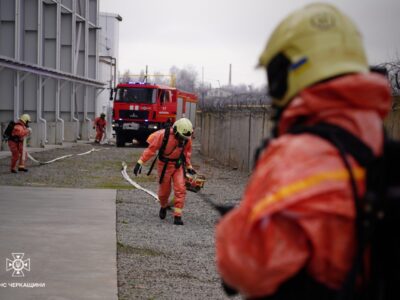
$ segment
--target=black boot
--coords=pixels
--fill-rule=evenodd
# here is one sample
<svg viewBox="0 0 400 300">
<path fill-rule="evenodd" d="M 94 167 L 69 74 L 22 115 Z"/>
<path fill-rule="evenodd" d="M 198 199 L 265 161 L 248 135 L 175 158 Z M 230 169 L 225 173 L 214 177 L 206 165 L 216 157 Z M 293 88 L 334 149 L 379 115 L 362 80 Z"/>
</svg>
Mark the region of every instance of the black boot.
<svg viewBox="0 0 400 300">
<path fill-rule="evenodd" d="M 19 166 L 18 171 L 27 172 L 28 172 L 28 169 L 21 167 L 20 168 Z"/>
<path fill-rule="evenodd" d="M 165 208 L 161 207 L 159 213 L 160 220 L 161 219 L 165 219 L 167 212 L 167 208 Z"/>
<path fill-rule="evenodd" d="M 183 221 L 182 220 L 181 216 L 175 216 L 174 219 L 174 225 L 184 225 Z"/>
</svg>

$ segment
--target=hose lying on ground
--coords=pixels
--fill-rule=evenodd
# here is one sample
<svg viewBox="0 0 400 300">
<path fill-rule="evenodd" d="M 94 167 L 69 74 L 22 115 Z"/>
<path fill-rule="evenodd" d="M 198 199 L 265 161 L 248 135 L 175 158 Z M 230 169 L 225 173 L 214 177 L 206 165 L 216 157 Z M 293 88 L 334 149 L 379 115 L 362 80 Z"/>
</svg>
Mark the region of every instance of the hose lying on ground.
<svg viewBox="0 0 400 300">
<path fill-rule="evenodd" d="M 54 162 L 63 159 L 73 156 L 74 156 L 74 154 L 70 154 L 55 158 L 55 159 L 48 161 L 44 162 L 36 160 L 34 157 L 32 157 L 30 153 L 27 153 L 28 157 L 33 161 L 41 165 L 53 163 Z M 75 155 L 80 156 L 85 155 L 90 153 L 93 152 L 102 150 L 103 149 L 98 149 L 92 148 L 92 149 L 86 152 L 77 154 Z"/>
<path fill-rule="evenodd" d="M 153 197 L 158 202 L 159 202 L 158 195 L 153 192 L 144 188 L 141 186 L 136 182 L 131 179 L 127 172 L 127 165 L 123 160 L 122 165 L 121 173 L 125 180 L 126 180 L 133 186 L 138 189 L 143 191 Z"/>
<path fill-rule="evenodd" d="M 212 208 L 219 212 L 220 215 L 222 216 L 234 208 L 236 206 L 230 205 L 219 205 L 215 203 L 208 196 L 208 195 L 203 194 L 200 192 L 198 194 L 202 200 L 209 204 Z M 121 173 L 125 180 L 126 180 L 132 185 L 138 189 L 143 191 L 155 198 L 157 202 L 159 202 L 158 195 L 153 192 L 144 188 L 137 183 L 131 179 L 127 172 L 127 164 L 124 162 L 122 162 L 122 166 Z"/>
</svg>

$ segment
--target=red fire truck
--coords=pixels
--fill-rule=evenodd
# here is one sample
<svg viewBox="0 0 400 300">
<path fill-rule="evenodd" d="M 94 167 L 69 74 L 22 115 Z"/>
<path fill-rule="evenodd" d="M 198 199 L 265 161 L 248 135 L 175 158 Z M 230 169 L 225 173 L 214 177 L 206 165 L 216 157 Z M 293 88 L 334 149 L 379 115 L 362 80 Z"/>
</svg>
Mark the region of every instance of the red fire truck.
<svg viewBox="0 0 400 300">
<path fill-rule="evenodd" d="M 181 91 L 173 87 L 159 85 L 146 83 L 132 82 L 118 84 L 113 94 L 113 128 L 116 134 L 116 143 L 117 147 L 123 147 L 126 142 L 130 142 L 134 139 L 141 143 L 145 142 L 147 138 L 151 133 L 164 127 L 169 123 L 173 123 L 177 119 L 184 117 L 189 118 L 194 125 L 196 113 L 196 107 L 198 99 L 196 95 L 188 92 Z"/>
</svg>

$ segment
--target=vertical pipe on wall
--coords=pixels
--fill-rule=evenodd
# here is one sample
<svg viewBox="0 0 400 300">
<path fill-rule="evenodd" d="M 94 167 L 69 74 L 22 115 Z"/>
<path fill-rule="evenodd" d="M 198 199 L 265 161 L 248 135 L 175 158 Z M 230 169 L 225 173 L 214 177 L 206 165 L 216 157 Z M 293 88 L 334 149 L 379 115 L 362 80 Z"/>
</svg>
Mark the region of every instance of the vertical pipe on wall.
<svg viewBox="0 0 400 300">
<path fill-rule="evenodd" d="M 95 29 L 95 51 L 96 55 L 95 60 L 95 79 L 98 80 L 99 76 L 99 30 Z M 95 109 L 94 108 L 95 114 L 100 112 L 96 112 L 97 105 L 98 101 L 98 97 L 100 94 L 104 89 L 97 89 L 97 93 L 95 89 L 95 97 L 94 101 Z M 106 136 L 108 136 L 111 131 L 111 123 L 109 118 L 110 116 L 109 111 L 106 112 L 107 117 Z M 96 27 L 99 27 L 99 4 L 96 0 L 96 14 L 94 22 Z M 110 88 L 112 88 L 111 85 L 112 76 L 111 74 L 110 81 Z M 112 72 L 112 64 L 110 69 Z M 110 106 L 108 103 L 108 107 Z M 112 59 L 111 62 L 112 63 Z"/>
<path fill-rule="evenodd" d="M 20 72 L 16 71 L 15 70 L 14 85 L 14 120 L 18 120 L 19 119 L 20 111 Z"/>
<path fill-rule="evenodd" d="M 40 142 L 40 147 L 44 147 L 47 142 L 47 124 L 46 120 L 42 116 L 42 89 L 43 87 L 42 76 L 38 75 L 37 96 L 37 108 L 36 106 L 37 113 L 38 131 Z M 43 1 L 39 0 L 38 7 L 38 54 L 37 61 L 39 66 L 42 66 L 43 50 L 43 23 L 42 25 L 43 17 Z M 41 122 L 42 126 L 39 126 Z"/>
<path fill-rule="evenodd" d="M 95 51 L 96 55 L 95 62 L 96 60 L 95 67 L 95 79 L 98 80 L 99 76 L 99 36 L 100 36 L 98 28 L 94 31 L 96 32 L 95 43 Z M 96 1 L 96 17 L 95 24 L 96 28 L 100 27 L 99 26 L 99 3 L 100 2 Z"/>
<path fill-rule="evenodd" d="M 89 87 L 85 85 L 84 88 L 84 120 L 86 124 L 85 124 L 86 126 L 85 127 L 88 132 L 88 137 L 89 139 L 89 135 L 90 129 L 89 129 L 91 125 L 92 121 L 88 116 L 88 96 L 89 98 L 88 91 Z"/>
<path fill-rule="evenodd" d="M 85 61 L 84 70 L 84 77 L 88 79 L 89 71 L 88 73 L 89 67 L 89 16 L 90 18 L 89 9 L 89 0 L 86 0 L 84 10 L 85 8 L 85 23 L 84 27 L 85 31 L 84 34 L 85 40 L 84 63 Z M 92 120 L 88 117 L 88 96 L 89 98 L 88 90 L 88 86 L 85 86 L 84 107 L 84 119 L 87 131 L 88 131 L 88 138 L 89 136 L 90 128 Z"/>
<path fill-rule="evenodd" d="M 21 38 L 20 31 L 20 0 L 15 0 L 15 4 L 14 35 L 14 57 L 16 61 L 20 60 L 20 36 Z M 17 70 L 13 73 L 15 74 L 14 79 L 14 120 L 18 120 L 20 113 L 20 74 Z"/>
<path fill-rule="evenodd" d="M 72 41 L 71 39 L 72 45 L 71 57 L 72 65 L 72 72 L 75 76 L 77 73 L 77 65 L 78 59 L 76 56 L 77 51 L 79 51 L 79 44 L 77 48 L 76 31 L 76 8 L 77 10 L 76 0 L 72 0 L 72 31 L 71 35 Z M 76 83 L 72 83 L 71 100 L 71 121 L 76 122 L 76 139 L 79 139 L 80 137 L 79 133 L 80 129 L 79 119 L 75 117 L 75 112 L 76 106 L 75 108 L 76 94 Z M 80 30 L 79 33 L 78 44 L 80 41 Z"/>
<path fill-rule="evenodd" d="M 59 70 L 61 69 L 61 3 L 57 1 L 56 24 L 56 69 Z M 56 110 L 55 115 L 56 123 L 60 123 L 61 127 L 58 131 L 56 125 L 56 140 L 59 135 L 60 135 L 60 139 L 59 140 L 61 144 L 64 140 L 64 121 L 60 116 L 60 91 L 61 89 L 60 84 L 60 80 L 57 80 L 56 91 L 55 104 Z"/>
<path fill-rule="evenodd" d="M 37 100 L 37 105 L 36 110 L 38 123 L 39 133 L 39 137 L 40 147 L 44 147 L 47 142 L 47 121 L 43 118 L 42 117 L 42 97 L 43 97 L 42 93 L 43 87 L 45 83 L 43 80 L 41 75 L 39 75 L 38 78 Z M 39 126 L 41 122 L 42 126 Z"/>
<path fill-rule="evenodd" d="M 64 140 L 64 121 L 60 116 L 60 93 L 61 89 L 60 80 L 57 80 L 56 91 L 55 104 L 56 110 L 55 114 L 56 120 L 56 122 L 59 122 L 61 126 L 60 131 L 61 135 L 59 140 L 61 145 Z M 58 131 L 55 132 L 57 132 L 56 134 L 58 135 Z"/>
<path fill-rule="evenodd" d="M 75 117 L 76 104 L 75 106 L 76 96 L 77 90 L 76 83 L 72 83 L 71 103 L 71 120 L 74 122 L 76 122 L 76 138 L 77 140 L 80 139 L 79 130 L 80 126 L 79 121 L 80 120 Z"/>
</svg>

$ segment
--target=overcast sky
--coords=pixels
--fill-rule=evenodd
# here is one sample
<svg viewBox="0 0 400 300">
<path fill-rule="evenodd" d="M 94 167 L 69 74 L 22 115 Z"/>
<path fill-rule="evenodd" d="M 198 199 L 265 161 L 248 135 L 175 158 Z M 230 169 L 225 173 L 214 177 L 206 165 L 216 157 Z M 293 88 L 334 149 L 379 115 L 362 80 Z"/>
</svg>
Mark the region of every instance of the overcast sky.
<svg viewBox="0 0 400 300">
<path fill-rule="evenodd" d="M 214 88 L 228 83 L 229 64 L 232 64 L 232 84 L 245 84 L 259 86 L 265 82 L 264 70 L 254 68 L 270 34 L 282 18 L 295 9 L 316 1 L 300 0 L 105 0 L 100 0 L 100 11 L 120 14 L 124 20 L 120 23 L 120 68 L 122 72 L 128 69 L 137 74 L 148 65 L 149 73 L 158 72 L 167 73 L 172 65 L 182 68 L 188 65 L 193 66 L 198 72 L 201 81 L 202 67 L 204 67 L 204 80 L 211 83 Z M 335 4 L 353 18 L 362 32 L 370 64 L 375 64 L 400 58 L 400 0 L 331 0 L 326 2 Z"/>
</svg>

